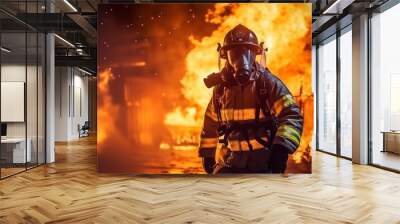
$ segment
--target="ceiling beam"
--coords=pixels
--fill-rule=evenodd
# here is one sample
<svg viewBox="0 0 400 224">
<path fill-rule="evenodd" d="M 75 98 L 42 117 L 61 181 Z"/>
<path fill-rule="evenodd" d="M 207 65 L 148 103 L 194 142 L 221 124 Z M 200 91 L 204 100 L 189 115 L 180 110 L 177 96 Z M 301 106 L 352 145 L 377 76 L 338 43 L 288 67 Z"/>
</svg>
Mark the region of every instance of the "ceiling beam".
<svg viewBox="0 0 400 224">
<path fill-rule="evenodd" d="M 55 56 L 55 65 L 58 66 L 77 66 L 82 67 L 95 68 L 91 70 L 96 70 L 97 62 L 96 58 L 89 56 Z"/>
<path fill-rule="evenodd" d="M 354 0 L 336 0 L 325 9 L 322 14 L 326 15 L 329 14 L 333 15 L 336 14 L 342 14 L 344 10 L 345 9 L 354 2 L 356 1 Z"/>
<path fill-rule="evenodd" d="M 94 45 L 96 44 L 97 34 L 97 30 L 90 24 L 86 18 L 79 14 L 68 14 L 67 16 L 72 20 L 78 25 L 92 38 L 89 39 L 93 40 L 93 43 L 90 44 Z"/>
</svg>

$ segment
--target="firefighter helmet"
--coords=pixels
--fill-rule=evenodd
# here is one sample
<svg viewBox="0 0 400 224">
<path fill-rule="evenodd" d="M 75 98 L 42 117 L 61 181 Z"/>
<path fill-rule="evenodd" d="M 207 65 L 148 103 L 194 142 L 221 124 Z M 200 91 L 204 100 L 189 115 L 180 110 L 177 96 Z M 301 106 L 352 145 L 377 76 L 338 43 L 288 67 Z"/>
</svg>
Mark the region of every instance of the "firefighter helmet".
<svg viewBox="0 0 400 224">
<path fill-rule="evenodd" d="M 221 58 L 226 59 L 227 57 L 227 50 L 228 50 L 233 47 L 238 46 L 247 46 L 250 48 L 254 49 L 255 53 L 258 55 L 262 54 L 263 49 L 262 44 L 259 44 L 258 41 L 256 34 L 252 31 L 243 25 L 240 24 L 236 26 L 225 35 L 224 42 L 222 47 L 219 43 L 218 50 Z"/>
</svg>

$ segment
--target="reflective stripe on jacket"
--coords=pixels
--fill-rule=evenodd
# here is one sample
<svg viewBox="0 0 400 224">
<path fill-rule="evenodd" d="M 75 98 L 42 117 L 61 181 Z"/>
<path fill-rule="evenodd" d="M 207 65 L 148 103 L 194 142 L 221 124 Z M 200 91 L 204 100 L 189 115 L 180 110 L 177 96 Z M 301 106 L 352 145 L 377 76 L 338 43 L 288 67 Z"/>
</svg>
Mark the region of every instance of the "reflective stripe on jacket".
<svg viewBox="0 0 400 224">
<path fill-rule="evenodd" d="M 262 87 L 261 91 L 266 91 L 265 97 L 261 100 L 266 100 L 265 105 L 269 105 L 270 108 L 263 108 L 268 111 L 273 116 L 274 116 L 278 126 L 273 143 L 281 145 L 288 149 L 291 154 L 299 147 L 303 126 L 303 119 L 300 109 L 291 93 L 282 81 L 265 69 L 257 65 L 258 72 L 251 77 L 250 81 L 247 85 L 243 86 L 236 85 L 227 87 L 219 87 L 223 89 L 222 94 L 218 97 L 220 104 L 220 111 L 222 123 L 227 124 L 231 122 L 242 123 L 254 122 L 256 112 L 257 102 L 259 96 L 255 89 L 255 81 L 259 78 L 258 83 Z M 218 116 L 216 112 L 214 103 L 216 95 L 216 90 L 214 90 L 212 98 L 206 110 L 199 149 L 199 156 L 204 157 L 213 157 L 218 143 Z M 233 151 L 248 150 L 248 143 L 242 135 L 238 132 L 232 132 L 228 138 L 228 146 Z M 253 133 L 249 130 L 249 140 L 254 149 L 263 148 L 263 146 L 256 141 Z M 268 133 L 261 133 L 257 131 L 259 137 L 268 142 L 271 141 L 268 137 Z M 264 113 L 260 112 L 259 117 L 260 121 L 266 118 Z"/>
</svg>

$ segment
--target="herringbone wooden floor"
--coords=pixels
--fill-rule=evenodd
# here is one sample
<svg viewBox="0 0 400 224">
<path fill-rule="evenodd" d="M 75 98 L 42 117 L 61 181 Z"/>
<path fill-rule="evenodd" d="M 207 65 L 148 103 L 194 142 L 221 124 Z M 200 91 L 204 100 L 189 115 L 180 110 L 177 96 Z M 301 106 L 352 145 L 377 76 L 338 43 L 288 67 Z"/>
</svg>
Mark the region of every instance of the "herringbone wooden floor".
<svg viewBox="0 0 400 224">
<path fill-rule="evenodd" d="M 234 175 L 214 177 L 206 176 L 140 176 L 100 174 L 96 172 L 95 138 L 87 138 L 80 141 L 57 145 L 57 163 L 40 167 L 7 179 L 0 181 L 0 223 L 211 223 L 375 223 L 400 223 L 400 175 L 381 170 L 373 167 L 353 165 L 349 161 L 340 159 L 321 153 L 315 153 L 313 160 L 313 175 L 292 175 L 288 177 L 282 177 L 278 175 Z"/>
</svg>

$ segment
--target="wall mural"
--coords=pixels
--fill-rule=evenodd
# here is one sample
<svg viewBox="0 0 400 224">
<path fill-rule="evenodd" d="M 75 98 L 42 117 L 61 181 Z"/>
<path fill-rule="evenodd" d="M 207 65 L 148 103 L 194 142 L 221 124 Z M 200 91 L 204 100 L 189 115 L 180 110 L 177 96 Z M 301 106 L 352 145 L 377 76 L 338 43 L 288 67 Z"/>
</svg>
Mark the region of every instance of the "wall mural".
<svg viewBox="0 0 400 224">
<path fill-rule="evenodd" d="M 97 139 L 98 171 L 103 172 L 117 172 L 163 174 L 275 173 L 311 173 L 311 144 L 313 128 L 313 97 L 311 75 L 311 3 L 218 3 L 214 4 L 105 4 L 99 5 L 98 20 L 98 128 Z"/>
</svg>

